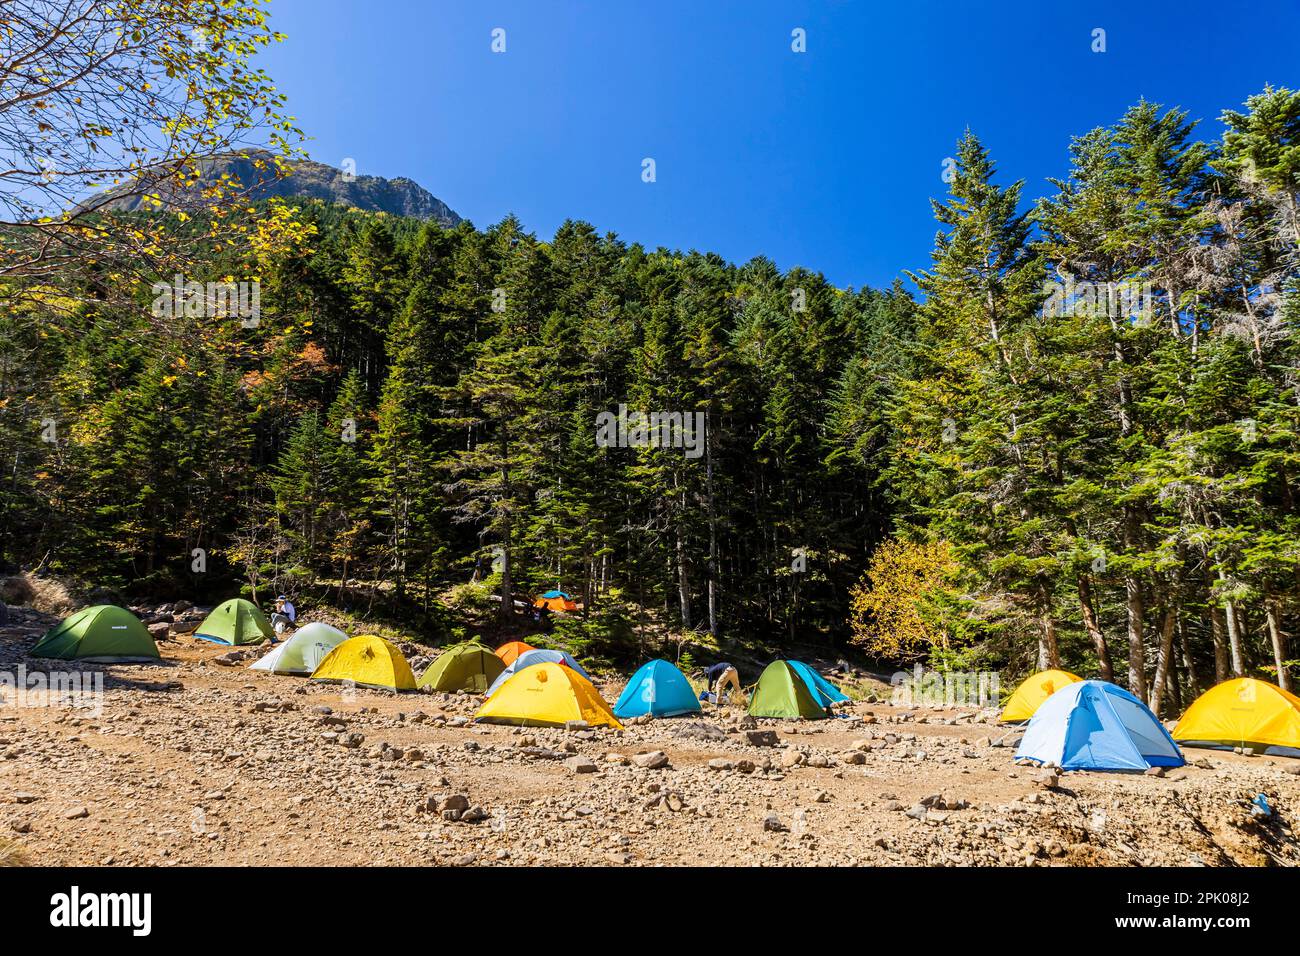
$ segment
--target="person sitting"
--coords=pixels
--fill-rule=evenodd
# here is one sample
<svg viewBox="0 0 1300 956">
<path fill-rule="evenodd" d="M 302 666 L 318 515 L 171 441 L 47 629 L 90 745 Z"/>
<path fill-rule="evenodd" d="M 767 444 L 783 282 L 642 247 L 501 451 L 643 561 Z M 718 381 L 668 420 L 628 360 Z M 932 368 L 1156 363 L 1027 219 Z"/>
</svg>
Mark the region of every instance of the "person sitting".
<svg viewBox="0 0 1300 956">
<path fill-rule="evenodd" d="M 285 595 L 281 594 L 277 597 L 270 621 L 277 635 L 282 634 L 286 629 L 294 626 L 296 619 L 296 610 L 294 606 Z"/>
</svg>

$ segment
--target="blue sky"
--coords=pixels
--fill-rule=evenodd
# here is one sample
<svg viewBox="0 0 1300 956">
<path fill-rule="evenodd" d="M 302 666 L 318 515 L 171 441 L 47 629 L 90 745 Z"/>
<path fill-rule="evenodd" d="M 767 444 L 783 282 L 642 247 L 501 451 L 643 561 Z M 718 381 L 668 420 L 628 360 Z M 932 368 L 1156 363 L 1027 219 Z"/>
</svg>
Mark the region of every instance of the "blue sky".
<svg viewBox="0 0 1300 956">
<path fill-rule="evenodd" d="M 631 242 L 716 252 L 737 263 L 764 254 L 783 269 L 802 264 L 842 286 L 886 285 L 903 270 L 926 267 L 935 229 L 928 199 L 943 194 L 942 163 L 967 125 L 989 146 L 1005 181 L 1024 178 L 1029 198 L 1051 191 L 1045 178 L 1065 174 L 1069 137 L 1115 121 L 1139 97 L 1188 109 L 1205 137 L 1219 137 L 1218 115 L 1269 83 L 1295 88 L 1300 82 L 1300 4 L 1293 2 L 1092 2 L 999 0 L 995 3 L 709 0 L 488 2 L 483 0 L 272 0 L 272 25 L 289 37 L 261 58 L 306 133 L 312 157 L 335 166 L 352 157 L 359 173 L 412 178 L 480 227 L 513 213 L 544 239 L 566 218 L 584 219 Z M 793 29 L 806 30 L 807 53 L 791 51 Z M 1106 30 L 1106 53 L 1091 52 L 1093 29 Z M 642 160 L 655 159 L 657 182 L 642 182 Z M 492 30 L 505 29 L 506 52 L 492 53 Z"/>
</svg>

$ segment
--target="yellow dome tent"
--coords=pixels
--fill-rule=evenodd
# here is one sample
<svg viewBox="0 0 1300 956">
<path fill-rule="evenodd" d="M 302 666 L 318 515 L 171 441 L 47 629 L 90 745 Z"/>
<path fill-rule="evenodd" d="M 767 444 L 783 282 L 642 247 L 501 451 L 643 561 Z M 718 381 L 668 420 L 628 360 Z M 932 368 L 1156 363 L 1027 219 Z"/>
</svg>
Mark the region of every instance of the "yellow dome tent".
<svg viewBox="0 0 1300 956">
<path fill-rule="evenodd" d="M 1003 722 L 1013 723 L 1028 721 L 1043 703 L 1056 691 L 1067 685 L 1082 681 L 1080 677 L 1063 670 L 1049 669 L 1031 675 L 1015 691 L 1008 700 L 999 719 Z"/>
<path fill-rule="evenodd" d="M 563 726 L 566 722 L 581 720 L 592 726 L 604 725 L 618 728 L 622 726 L 592 683 L 575 670 L 556 663 L 546 661 L 521 670 L 503 684 L 476 714 L 476 719 L 488 722 L 533 726 Z"/>
<path fill-rule="evenodd" d="M 310 677 L 314 680 L 351 681 L 359 685 L 397 690 L 414 690 L 416 686 L 413 673 L 402 653 L 395 645 L 377 636 L 362 635 L 345 640 L 328 653 Z"/>
<path fill-rule="evenodd" d="M 1300 698 L 1269 682 L 1250 678 L 1237 678 L 1220 683 L 1197 698 L 1187 710 L 1171 734 L 1180 745 L 1224 748 L 1247 747 L 1263 752 L 1288 756 L 1300 756 Z"/>
</svg>

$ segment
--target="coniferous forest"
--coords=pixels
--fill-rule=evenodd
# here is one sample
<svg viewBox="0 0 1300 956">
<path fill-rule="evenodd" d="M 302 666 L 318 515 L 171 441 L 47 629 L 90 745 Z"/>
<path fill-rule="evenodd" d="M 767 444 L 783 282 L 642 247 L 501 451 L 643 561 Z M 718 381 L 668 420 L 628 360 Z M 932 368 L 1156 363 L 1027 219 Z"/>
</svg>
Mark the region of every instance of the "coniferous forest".
<svg viewBox="0 0 1300 956">
<path fill-rule="evenodd" d="M 163 210 L 118 215 L 113 229 L 158 229 L 192 238 L 185 280 L 257 282 L 257 321 L 158 304 L 171 273 L 133 280 L 90 264 L 54 284 L 26 273 L 0 274 L 0 570 L 53 574 L 132 596 L 274 594 L 390 617 L 432 643 L 460 627 L 447 595 L 475 580 L 499 597 L 492 614 L 513 619 L 513 598 L 562 587 L 584 605 L 577 628 L 609 654 L 652 619 L 690 646 L 854 645 L 881 662 L 1013 671 L 1056 665 L 1118 681 L 1169 714 L 1219 679 L 1250 673 L 1286 686 L 1300 607 L 1300 92 L 1268 88 L 1224 113 L 1225 136 L 1206 140 L 1185 112 L 1141 101 L 1115 122 L 1060 145 L 1069 170 L 1034 203 L 1024 182 L 1007 182 L 973 131 L 959 141 L 950 182 L 936 184 L 934 253 L 887 289 L 834 288 L 809 263 L 783 271 L 763 257 L 738 265 L 706 251 L 643 248 L 578 220 L 541 237 L 513 217 L 483 228 L 369 213 L 306 199 L 255 203 L 239 213 L 260 224 L 246 243 L 208 241 L 201 218 Z M 703 416 L 699 455 L 665 443 L 613 448 L 596 441 L 597 417 L 621 409 Z"/>
</svg>

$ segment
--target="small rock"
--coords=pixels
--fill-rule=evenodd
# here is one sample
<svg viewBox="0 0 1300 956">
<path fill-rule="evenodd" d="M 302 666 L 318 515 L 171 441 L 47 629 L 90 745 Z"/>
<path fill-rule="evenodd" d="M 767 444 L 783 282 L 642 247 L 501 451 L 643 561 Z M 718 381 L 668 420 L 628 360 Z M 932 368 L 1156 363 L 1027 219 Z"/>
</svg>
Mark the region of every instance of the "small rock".
<svg viewBox="0 0 1300 956">
<path fill-rule="evenodd" d="M 670 760 L 663 751 L 653 751 L 636 755 L 632 758 L 634 763 L 639 767 L 646 769 L 660 769 L 668 766 Z"/>
</svg>

